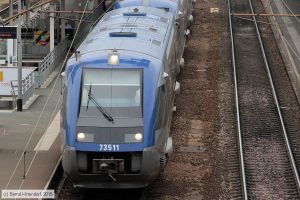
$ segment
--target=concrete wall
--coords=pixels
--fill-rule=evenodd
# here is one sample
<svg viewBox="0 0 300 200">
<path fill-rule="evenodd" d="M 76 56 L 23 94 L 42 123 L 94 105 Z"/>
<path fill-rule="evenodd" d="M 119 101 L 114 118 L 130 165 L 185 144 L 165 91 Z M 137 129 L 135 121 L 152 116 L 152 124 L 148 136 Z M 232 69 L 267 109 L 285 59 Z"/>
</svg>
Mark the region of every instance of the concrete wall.
<svg viewBox="0 0 300 200">
<path fill-rule="evenodd" d="M 300 18 L 294 17 L 269 17 L 269 21 L 273 24 L 277 24 L 279 26 L 272 26 L 273 31 L 276 39 L 284 61 L 295 91 L 300 103 Z M 279 0 L 273 1 L 275 0 L 263 0 L 264 6 L 267 13 L 284 14 L 300 14 L 300 0 L 282 0 L 284 1 Z"/>
</svg>

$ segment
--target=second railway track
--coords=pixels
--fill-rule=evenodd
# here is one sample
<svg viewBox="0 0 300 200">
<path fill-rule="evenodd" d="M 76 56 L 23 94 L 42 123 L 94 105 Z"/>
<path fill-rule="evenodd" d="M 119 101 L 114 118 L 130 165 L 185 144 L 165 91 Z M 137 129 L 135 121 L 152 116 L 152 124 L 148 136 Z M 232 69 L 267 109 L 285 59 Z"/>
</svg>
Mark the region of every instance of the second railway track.
<svg viewBox="0 0 300 200">
<path fill-rule="evenodd" d="M 241 170 L 244 195 L 244 199 L 299 199 L 299 180 L 298 173 L 294 159 L 293 149 L 291 148 L 285 126 L 284 118 L 281 113 L 281 110 L 273 82 L 260 33 L 254 17 L 249 18 L 247 20 L 230 16 L 232 38 L 233 60 L 234 66 L 237 116 L 239 135 Z M 236 1 L 228 1 L 229 13 L 253 13 L 253 8 L 251 0 L 246 0 Z"/>
</svg>

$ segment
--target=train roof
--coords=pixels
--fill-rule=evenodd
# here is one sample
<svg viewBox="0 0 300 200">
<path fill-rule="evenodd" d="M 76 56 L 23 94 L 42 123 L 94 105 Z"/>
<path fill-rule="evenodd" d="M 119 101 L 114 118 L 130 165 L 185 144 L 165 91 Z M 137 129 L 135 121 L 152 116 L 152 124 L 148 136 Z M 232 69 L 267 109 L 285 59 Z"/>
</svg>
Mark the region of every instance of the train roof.
<svg viewBox="0 0 300 200">
<path fill-rule="evenodd" d="M 174 17 L 171 13 L 164 10 L 150 7 L 144 7 L 139 6 L 135 7 L 128 7 L 114 10 L 107 13 L 88 35 L 87 37 L 81 45 L 78 50 L 82 54 L 95 51 L 108 50 L 127 50 L 141 53 L 160 59 L 164 56 L 164 52 L 174 21 Z"/>
<path fill-rule="evenodd" d="M 149 6 L 163 9 L 168 8 L 170 12 L 176 14 L 178 10 L 179 2 L 181 0 L 167 0 L 161 1 L 163 0 L 121 0 L 123 1 L 118 1 L 115 6 L 117 8 L 119 8 L 131 6 Z"/>
</svg>

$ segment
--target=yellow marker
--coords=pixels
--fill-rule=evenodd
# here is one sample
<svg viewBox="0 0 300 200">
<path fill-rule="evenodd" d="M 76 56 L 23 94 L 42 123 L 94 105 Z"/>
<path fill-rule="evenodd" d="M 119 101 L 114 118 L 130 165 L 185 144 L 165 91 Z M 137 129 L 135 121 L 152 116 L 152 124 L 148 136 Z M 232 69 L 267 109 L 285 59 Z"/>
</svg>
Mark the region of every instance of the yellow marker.
<svg viewBox="0 0 300 200">
<path fill-rule="evenodd" d="M 219 13 L 219 8 L 210 8 L 210 13 Z"/>
<path fill-rule="evenodd" d="M 0 71 L 0 82 L 3 82 L 4 76 L 3 75 L 3 71 Z"/>
</svg>

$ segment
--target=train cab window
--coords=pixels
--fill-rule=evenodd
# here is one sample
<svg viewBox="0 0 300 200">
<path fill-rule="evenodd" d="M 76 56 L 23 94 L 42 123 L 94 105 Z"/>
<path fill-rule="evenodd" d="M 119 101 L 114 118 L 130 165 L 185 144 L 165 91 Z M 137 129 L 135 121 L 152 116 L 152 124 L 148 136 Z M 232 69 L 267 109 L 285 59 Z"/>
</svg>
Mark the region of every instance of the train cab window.
<svg viewBox="0 0 300 200">
<path fill-rule="evenodd" d="M 81 103 L 80 115 L 94 115 L 90 112 L 92 112 L 98 115 L 97 112 L 93 111 L 96 107 L 95 103 L 89 101 L 89 94 L 92 94 L 96 102 L 102 107 L 111 115 L 115 118 L 142 118 L 142 70 L 120 69 L 85 69 L 83 72 Z"/>
</svg>

